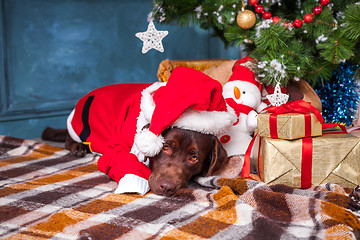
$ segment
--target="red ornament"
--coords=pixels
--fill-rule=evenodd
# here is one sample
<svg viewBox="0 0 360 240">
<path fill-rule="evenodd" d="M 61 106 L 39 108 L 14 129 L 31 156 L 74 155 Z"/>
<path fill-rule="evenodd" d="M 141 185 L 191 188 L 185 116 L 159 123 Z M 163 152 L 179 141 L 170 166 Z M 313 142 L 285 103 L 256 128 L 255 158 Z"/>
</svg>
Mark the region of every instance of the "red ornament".
<svg viewBox="0 0 360 240">
<path fill-rule="evenodd" d="M 311 14 L 308 14 L 304 15 L 304 22 L 307 23 L 311 23 L 313 20 L 313 15 Z"/>
<path fill-rule="evenodd" d="M 317 15 L 319 15 L 322 11 L 321 7 L 319 6 L 313 8 L 313 13 Z"/>
<path fill-rule="evenodd" d="M 274 23 L 278 23 L 280 20 L 281 19 L 277 16 L 273 16 L 275 17 L 272 17 L 272 19 Z"/>
<path fill-rule="evenodd" d="M 324 6 L 328 5 L 329 4 L 329 0 L 320 0 L 320 4 Z"/>
<path fill-rule="evenodd" d="M 250 5 L 256 6 L 258 4 L 258 0 L 251 0 L 249 1 Z"/>
<path fill-rule="evenodd" d="M 293 23 L 293 26 L 296 28 L 300 28 L 302 25 L 302 21 L 299 19 L 295 19 Z"/>
<path fill-rule="evenodd" d="M 264 9 L 262 5 L 257 5 L 255 8 L 255 12 L 257 13 L 261 13 L 265 10 Z"/>
<path fill-rule="evenodd" d="M 271 13 L 267 11 L 263 13 L 263 18 L 266 19 L 270 19 L 272 15 L 271 14 Z"/>
</svg>

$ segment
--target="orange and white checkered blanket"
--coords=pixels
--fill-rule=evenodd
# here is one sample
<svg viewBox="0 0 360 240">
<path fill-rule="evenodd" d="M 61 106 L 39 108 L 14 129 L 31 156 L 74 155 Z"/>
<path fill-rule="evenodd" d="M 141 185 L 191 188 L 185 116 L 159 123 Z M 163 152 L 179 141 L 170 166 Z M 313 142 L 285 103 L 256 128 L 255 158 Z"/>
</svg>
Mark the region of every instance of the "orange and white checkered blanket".
<svg viewBox="0 0 360 240">
<path fill-rule="evenodd" d="M 186 189 L 181 190 L 173 197 L 164 197 L 149 193 L 144 196 L 129 194 L 116 195 L 112 193 L 117 185 L 104 174 L 98 171 L 96 166 L 97 156 L 90 154 L 82 158 L 73 157 L 68 151 L 31 140 L 24 140 L 0 135 L 0 239 L 7 239 L 112 239 L 292 239 L 359 239 L 360 220 L 360 207 L 359 196 L 355 191 L 333 184 L 317 186 L 307 190 L 296 189 L 282 185 L 269 186 L 259 181 L 241 178 L 229 179 L 217 177 L 199 177 Z"/>
</svg>

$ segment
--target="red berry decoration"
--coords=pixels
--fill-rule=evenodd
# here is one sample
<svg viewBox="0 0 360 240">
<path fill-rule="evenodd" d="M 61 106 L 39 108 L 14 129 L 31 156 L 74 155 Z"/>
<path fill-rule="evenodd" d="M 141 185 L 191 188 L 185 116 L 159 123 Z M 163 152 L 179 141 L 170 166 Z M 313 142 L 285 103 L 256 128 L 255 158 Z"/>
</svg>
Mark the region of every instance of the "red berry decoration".
<svg viewBox="0 0 360 240">
<path fill-rule="evenodd" d="M 294 26 L 295 28 L 299 28 L 301 27 L 303 23 L 309 23 L 313 22 L 313 16 L 321 14 L 322 10 L 322 6 L 325 6 L 329 4 L 330 0 L 318 0 L 320 1 L 320 5 L 316 6 L 311 10 L 314 11 L 310 14 L 305 14 L 303 18 L 303 20 L 297 19 L 295 19 L 291 26 Z M 277 23 L 281 21 L 281 19 L 280 18 L 276 16 L 272 17 L 272 14 L 268 11 L 264 11 L 264 7 L 262 5 L 258 5 L 259 0 L 249 0 L 249 4 L 255 6 L 255 12 L 259 14 L 261 13 L 263 18 L 266 19 L 272 19 L 273 23 Z M 284 22 L 284 25 L 288 28 L 290 27 L 290 23 L 288 22 Z"/>
<path fill-rule="evenodd" d="M 313 15 L 311 14 L 308 14 L 304 15 L 304 22 L 307 23 L 311 23 L 313 20 Z"/>
<path fill-rule="evenodd" d="M 313 13 L 317 15 L 319 15 L 322 11 L 321 7 L 318 6 L 313 8 Z"/>
<path fill-rule="evenodd" d="M 257 13 L 261 13 L 265 10 L 264 9 L 262 5 L 257 5 L 255 8 L 255 12 Z"/>
<path fill-rule="evenodd" d="M 324 6 L 328 5 L 329 4 L 329 0 L 320 0 L 320 4 Z"/>
<path fill-rule="evenodd" d="M 255 6 L 258 4 L 258 0 L 251 0 L 249 1 L 250 5 Z"/>
<path fill-rule="evenodd" d="M 295 19 L 293 23 L 293 26 L 296 28 L 300 28 L 302 25 L 302 21 L 299 19 Z"/>
<path fill-rule="evenodd" d="M 271 13 L 267 11 L 268 12 L 264 12 L 263 14 L 263 18 L 266 19 L 270 19 L 272 15 L 271 14 Z"/>
<path fill-rule="evenodd" d="M 278 23 L 280 20 L 281 19 L 277 16 L 273 16 L 275 17 L 272 17 L 272 19 L 274 23 Z"/>
</svg>

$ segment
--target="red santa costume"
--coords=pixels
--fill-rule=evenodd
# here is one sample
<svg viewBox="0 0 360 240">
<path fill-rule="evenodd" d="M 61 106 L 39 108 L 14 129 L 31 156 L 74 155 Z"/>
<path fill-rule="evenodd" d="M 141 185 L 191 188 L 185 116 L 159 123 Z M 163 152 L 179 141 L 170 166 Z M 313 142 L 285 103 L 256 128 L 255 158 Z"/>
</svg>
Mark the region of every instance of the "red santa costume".
<svg viewBox="0 0 360 240">
<path fill-rule="evenodd" d="M 69 134 L 76 141 L 88 145 L 91 151 L 101 154 L 98 163 L 99 170 L 107 174 L 119 184 L 115 193 L 134 192 L 144 194 L 149 190 L 148 179 L 151 172 L 147 165 L 147 157 L 153 157 L 161 151 L 164 140 L 161 134 L 166 128 L 174 126 L 207 134 L 218 135 L 228 126 L 236 122 L 236 115 L 233 110 L 229 110 L 222 96 L 222 87 L 220 83 L 199 71 L 184 67 L 177 67 L 173 71 L 167 83 L 139 84 L 117 84 L 98 88 L 81 98 L 68 118 L 67 123 Z M 149 128 L 143 127 L 150 124 Z"/>
</svg>

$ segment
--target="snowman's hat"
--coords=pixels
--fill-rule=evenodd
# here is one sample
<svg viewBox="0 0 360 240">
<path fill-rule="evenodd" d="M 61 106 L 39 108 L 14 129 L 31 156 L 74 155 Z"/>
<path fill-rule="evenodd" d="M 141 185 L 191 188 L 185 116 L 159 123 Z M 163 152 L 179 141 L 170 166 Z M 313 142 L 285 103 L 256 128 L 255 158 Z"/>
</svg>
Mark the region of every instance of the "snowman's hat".
<svg viewBox="0 0 360 240">
<path fill-rule="evenodd" d="M 246 62 L 249 61 L 255 61 L 250 57 L 246 57 L 237 61 L 234 65 L 232 70 L 233 72 L 228 81 L 228 82 L 237 81 L 236 84 L 239 86 L 243 86 L 250 90 L 255 92 L 261 90 L 261 86 L 260 82 L 256 80 L 254 76 L 255 74 L 249 68 L 242 65 L 241 64 Z"/>
</svg>

